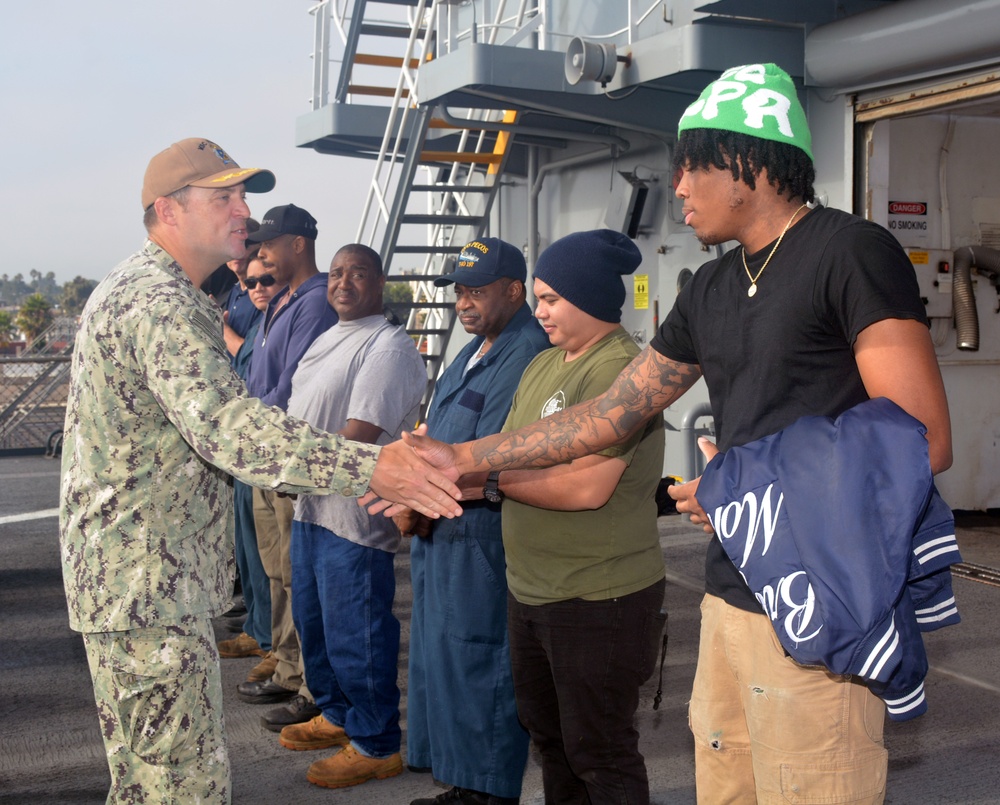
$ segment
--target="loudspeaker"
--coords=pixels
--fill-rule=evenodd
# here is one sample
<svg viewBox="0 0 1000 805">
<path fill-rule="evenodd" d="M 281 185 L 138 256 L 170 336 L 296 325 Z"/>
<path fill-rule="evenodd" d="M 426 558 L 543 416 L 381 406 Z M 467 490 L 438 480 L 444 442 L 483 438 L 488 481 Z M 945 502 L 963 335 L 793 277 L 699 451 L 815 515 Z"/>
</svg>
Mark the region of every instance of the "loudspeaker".
<svg viewBox="0 0 1000 805">
<path fill-rule="evenodd" d="M 573 37 L 568 47 L 564 63 L 565 78 L 569 84 L 575 85 L 584 79 L 596 81 L 604 85 L 613 78 L 617 67 L 617 56 L 616 47 L 611 44 L 599 44 L 587 41 L 579 37 Z"/>
</svg>

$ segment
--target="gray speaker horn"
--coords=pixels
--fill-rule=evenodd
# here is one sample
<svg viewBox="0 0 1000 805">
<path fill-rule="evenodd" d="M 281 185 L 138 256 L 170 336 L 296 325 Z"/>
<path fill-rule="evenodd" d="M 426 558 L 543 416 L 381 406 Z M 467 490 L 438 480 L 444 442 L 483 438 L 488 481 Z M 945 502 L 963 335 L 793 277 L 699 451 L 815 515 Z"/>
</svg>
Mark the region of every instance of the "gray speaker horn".
<svg viewBox="0 0 1000 805">
<path fill-rule="evenodd" d="M 564 62 L 565 78 L 569 84 L 574 85 L 585 79 L 599 82 L 603 86 L 612 79 L 616 71 L 618 59 L 615 46 L 611 44 L 599 44 L 587 41 L 580 37 L 574 37 L 569 43 Z"/>
</svg>

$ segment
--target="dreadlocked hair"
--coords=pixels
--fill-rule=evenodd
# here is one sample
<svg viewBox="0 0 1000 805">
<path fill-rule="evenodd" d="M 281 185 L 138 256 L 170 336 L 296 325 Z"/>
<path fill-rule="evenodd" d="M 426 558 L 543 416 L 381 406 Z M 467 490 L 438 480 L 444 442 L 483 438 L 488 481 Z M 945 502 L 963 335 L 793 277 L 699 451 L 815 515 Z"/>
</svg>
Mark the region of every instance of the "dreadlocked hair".
<svg viewBox="0 0 1000 805">
<path fill-rule="evenodd" d="M 795 146 L 745 134 L 713 129 L 690 129 L 681 133 L 674 151 L 673 168 L 675 172 L 680 169 L 691 171 L 713 167 L 720 170 L 730 170 L 734 180 L 741 180 L 753 191 L 756 186 L 756 179 L 766 168 L 769 184 L 775 187 L 779 196 L 787 194 L 790 199 L 801 198 L 803 202 L 812 202 L 815 197 L 814 187 L 815 171 L 812 161 L 803 150 Z"/>
</svg>

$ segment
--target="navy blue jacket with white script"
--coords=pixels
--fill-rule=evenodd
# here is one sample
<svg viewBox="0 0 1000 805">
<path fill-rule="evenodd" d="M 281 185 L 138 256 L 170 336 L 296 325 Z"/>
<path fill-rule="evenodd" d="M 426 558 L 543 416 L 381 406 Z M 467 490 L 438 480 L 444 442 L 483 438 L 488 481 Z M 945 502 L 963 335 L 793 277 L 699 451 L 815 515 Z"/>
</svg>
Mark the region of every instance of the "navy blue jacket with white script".
<svg viewBox="0 0 1000 805">
<path fill-rule="evenodd" d="M 824 666 L 834 673 L 859 676 L 885 701 L 890 718 L 901 722 L 926 712 L 923 683 L 928 666 L 921 633 L 960 622 L 951 586 L 950 565 L 960 561 L 952 513 L 934 488 L 923 425 L 886 398 L 863 402 L 836 418 L 804 417 L 778 433 L 717 455 L 707 466 L 697 489 L 697 499 L 709 516 L 718 538 L 769 618 L 784 649 L 798 663 Z"/>
</svg>

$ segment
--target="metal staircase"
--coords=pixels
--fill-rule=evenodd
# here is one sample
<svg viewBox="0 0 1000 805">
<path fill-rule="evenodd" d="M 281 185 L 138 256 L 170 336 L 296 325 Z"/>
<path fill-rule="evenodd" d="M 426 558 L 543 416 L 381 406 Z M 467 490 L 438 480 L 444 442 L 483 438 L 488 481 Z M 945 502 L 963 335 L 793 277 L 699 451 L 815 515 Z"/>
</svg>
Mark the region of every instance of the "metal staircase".
<svg viewBox="0 0 1000 805">
<path fill-rule="evenodd" d="M 350 16 L 334 17 L 328 3 L 317 6 L 317 49 L 331 27 L 338 29 L 344 42 L 344 54 L 333 98 L 326 101 L 330 78 L 323 65 L 314 65 L 314 107 L 388 98 L 388 115 L 382 140 L 376 155 L 373 173 L 360 221 L 357 240 L 380 251 L 387 273 L 387 283 L 406 283 L 412 291 L 412 302 L 391 304 L 406 314 L 406 326 L 427 364 L 428 382 L 420 416 L 426 412 L 455 321 L 453 302 L 447 300 L 446 290 L 433 285 L 434 278 L 450 272 L 463 245 L 488 231 L 490 213 L 511 148 L 516 113 L 492 109 L 450 110 L 419 102 L 419 66 L 433 58 L 438 40 L 436 24 L 447 0 L 354 0 Z M 490 43 L 496 36 L 505 3 L 499 3 L 496 22 L 485 27 Z M 393 72 L 394 84 L 378 78 L 389 70 Z M 466 34 L 475 41 L 479 31 L 474 25 Z"/>
</svg>

